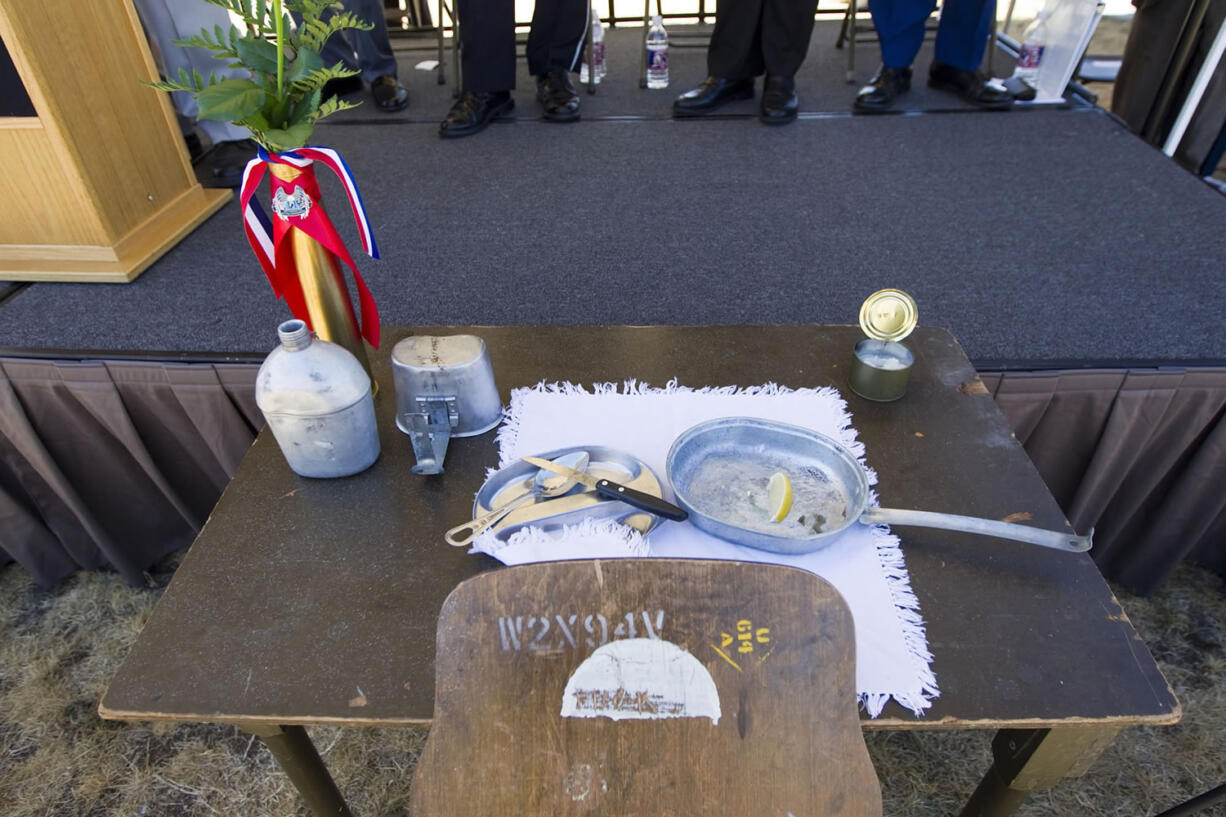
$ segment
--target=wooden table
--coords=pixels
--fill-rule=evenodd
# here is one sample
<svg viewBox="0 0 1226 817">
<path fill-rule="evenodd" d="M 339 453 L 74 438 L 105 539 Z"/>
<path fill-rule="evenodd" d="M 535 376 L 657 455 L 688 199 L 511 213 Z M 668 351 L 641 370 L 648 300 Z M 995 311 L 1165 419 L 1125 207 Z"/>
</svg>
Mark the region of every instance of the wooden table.
<svg viewBox="0 0 1226 817">
<path fill-rule="evenodd" d="M 498 563 L 443 544 L 442 532 L 471 516 L 472 497 L 497 459 L 493 433 L 451 442 L 444 476 L 415 477 L 409 439 L 396 430 L 388 351 L 408 330 L 385 331 L 385 346 L 372 360 L 382 391 L 377 401 L 383 453 L 371 470 L 342 480 L 308 480 L 292 474 L 267 430 L 260 433 L 104 697 L 99 710 L 105 719 L 231 722 L 263 738 L 318 815 L 348 812 L 302 727 L 311 724 L 388 725 L 429 723 L 433 713 L 435 624 L 443 600 L 458 582 Z M 998 728 L 992 768 L 964 811 L 966 815 L 1008 815 L 1032 792 L 1084 771 L 1122 727 L 1137 724 L 1171 724 L 1179 719 L 1179 703 L 1089 557 L 942 530 L 899 529 L 913 588 L 920 601 L 941 694 L 921 720 L 894 704 L 864 728 Z M 891 404 L 871 404 L 846 389 L 848 365 L 860 329 L 849 327 L 420 327 L 418 334 L 475 333 L 486 339 L 504 401 L 512 388 L 553 380 L 586 383 L 634 378 L 657 386 L 676 376 L 686 386 L 775 383 L 793 387 L 835 385 L 845 396 L 887 505 L 997 518 L 1026 513 L 1036 527 L 1063 528 L 1065 518 L 954 339 L 944 330 L 920 327 L 907 342 L 918 357 L 906 397 Z"/>
</svg>

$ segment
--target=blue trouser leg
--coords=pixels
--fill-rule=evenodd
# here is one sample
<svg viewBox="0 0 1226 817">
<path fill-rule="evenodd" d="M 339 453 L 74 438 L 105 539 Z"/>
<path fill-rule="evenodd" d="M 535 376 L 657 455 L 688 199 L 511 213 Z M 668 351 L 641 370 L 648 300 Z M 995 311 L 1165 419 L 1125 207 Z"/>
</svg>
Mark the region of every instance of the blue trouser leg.
<svg viewBox="0 0 1226 817">
<path fill-rule="evenodd" d="M 962 70 L 973 71 L 978 69 L 983 60 L 992 19 L 995 13 L 995 0 L 944 0 L 935 47 L 935 60 Z"/>
<path fill-rule="evenodd" d="M 935 8 L 935 0 L 869 0 L 869 8 L 879 38 L 883 65 L 892 68 L 905 68 L 911 66 L 923 42 L 926 21 Z"/>
</svg>

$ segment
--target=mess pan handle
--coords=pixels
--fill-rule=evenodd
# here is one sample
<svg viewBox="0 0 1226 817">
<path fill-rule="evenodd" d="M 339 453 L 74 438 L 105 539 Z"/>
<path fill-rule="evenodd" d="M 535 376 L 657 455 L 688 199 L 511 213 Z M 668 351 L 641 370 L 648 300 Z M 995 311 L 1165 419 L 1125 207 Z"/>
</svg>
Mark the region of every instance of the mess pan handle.
<svg viewBox="0 0 1226 817">
<path fill-rule="evenodd" d="M 1081 553 L 1090 550 L 1092 543 L 1092 532 L 1082 537 L 1072 533 L 1048 530 L 994 520 L 935 512 L 869 507 L 862 512 L 860 519 L 862 523 L 926 527 L 986 535 L 1029 543 L 1059 550 Z"/>
</svg>

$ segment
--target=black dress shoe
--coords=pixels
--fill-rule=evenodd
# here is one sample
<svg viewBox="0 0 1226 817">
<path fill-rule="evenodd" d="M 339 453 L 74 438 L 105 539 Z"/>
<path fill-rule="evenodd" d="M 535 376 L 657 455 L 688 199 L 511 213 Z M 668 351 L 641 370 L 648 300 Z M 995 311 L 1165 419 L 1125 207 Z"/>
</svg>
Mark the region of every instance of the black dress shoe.
<svg viewBox="0 0 1226 817">
<path fill-rule="evenodd" d="M 407 91 L 394 75 L 386 75 L 377 78 L 371 84 L 372 95 L 377 106 L 382 110 L 389 113 L 400 111 L 407 107 L 409 101 Z"/>
<path fill-rule="evenodd" d="M 542 107 L 545 119 L 554 122 L 572 122 L 580 119 L 580 98 L 571 80 L 570 73 L 566 68 L 550 68 L 544 75 L 537 76 L 537 98 Z"/>
<path fill-rule="evenodd" d="M 205 188 L 236 188 L 240 186 L 247 163 L 256 156 L 257 146 L 250 138 L 216 143 L 195 161 L 194 166 L 197 178 Z"/>
<path fill-rule="evenodd" d="M 760 120 L 767 124 L 785 124 L 794 120 L 797 116 L 798 102 L 793 76 L 768 75 L 765 78 L 761 103 Z"/>
<path fill-rule="evenodd" d="M 934 61 L 930 67 L 928 85 L 934 89 L 947 90 L 956 93 L 965 101 L 978 107 L 990 110 L 1003 110 L 1013 106 L 1013 97 L 1005 87 L 989 79 L 980 72 L 963 70 L 947 64 Z"/>
<path fill-rule="evenodd" d="M 673 116 L 680 117 L 701 116 L 712 112 L 726 103 L 733 101 L 753 98 L 754 91 L 752 78 L 735 80 L 712 76 L 708 76 L 701 86 L 686 92 L 676 99 L 673 104 Z"/>
<path fill-rule="evenodd" d="M 493 120 L 509 113 L 515 107 L 509 91 L 478 93 L 464 90 L 440 125 L 439 133 L 441 137 L 448 138 L 467 136 L 481 131 Z"/>
<path fill-rule="evenodd" d="M 350 76 L 329 80 L 324 85 L 321 92 L 321 100 L 325 101 L 333 96 L 342 96 L 362 90 L 363 84 L 360 75 L 355 74 Z"/>
<path fill-rule="evenodd" d="M 911 68 L 894 68 L 882 66 L 868 84 L 859 91 L 852 110 L 861 113 L 874 113 L 886 111 L 891 107 L 898 96 L 910 90 L 912 75 Z"/>
</svg>

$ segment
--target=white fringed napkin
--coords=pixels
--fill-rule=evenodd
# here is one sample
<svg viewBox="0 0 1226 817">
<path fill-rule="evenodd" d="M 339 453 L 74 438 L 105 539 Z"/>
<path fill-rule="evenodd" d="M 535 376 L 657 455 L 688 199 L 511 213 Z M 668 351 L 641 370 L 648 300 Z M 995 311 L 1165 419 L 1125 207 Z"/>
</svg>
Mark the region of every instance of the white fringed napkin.
<svg viewBox="0 0 1226 817">
<path fill-rule="evenodd" d="M 647 538 L 611 521 L 586 521 L 558 535 L 527 527 L 501 543 L 488 532 L 475 539 L 473 547 L 509 564 L 565 559 L 664 556 L 767 562 L 802 568 L 822 576 L 839 590 L 852 609 L 856 635 L 856 683 L 861 703 L 872 718 L 877 716 L 891 697 L 919 716 L 938 692 L 918 602 L 912 591 L 898 539 L 883 526 L 852 525 L 828 546 L 815 553 L 795 556 L 772 553 L 732 544 L 706 534 L 691 524 L 663 521 Z M 840 441 L 864 463 L 864 446 L 857 439 L 844 401 L 835 389 L 791 389 L 775 385 L 690 389 L 673 381 L 659 389 L 635 382 L 595 384 L 590 391 L 574 384 L 544 384 L 515 390 L 498 436 L 501 467 L 527 455 L 570 446 L 605 446 L 622 450 L 645 462 L 660 479 L 670 500 L 664 460 L 674 439 L 691 426 L 710 419 L 731 416 L 757 417 L 809 428 Z M 876 475 L 869 469 L 870 484 L 876 484 Z"/>
</svg>

